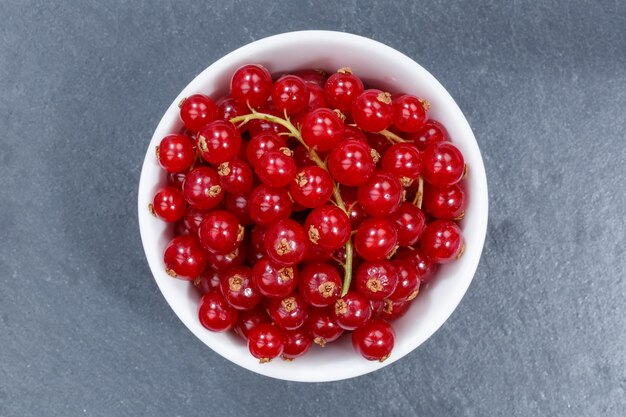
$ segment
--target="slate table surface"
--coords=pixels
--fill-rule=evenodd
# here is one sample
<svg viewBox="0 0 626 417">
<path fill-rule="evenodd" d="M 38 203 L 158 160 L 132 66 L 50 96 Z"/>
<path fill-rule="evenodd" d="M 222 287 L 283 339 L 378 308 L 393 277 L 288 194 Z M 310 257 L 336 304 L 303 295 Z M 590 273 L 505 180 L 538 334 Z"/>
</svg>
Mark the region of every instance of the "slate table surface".
<svg viewBox="0 0 626 417">
<path fill-rule="evenodd" d="M 239 1 L 202 2 L 94 1 L 77 2 L 4 0 L 0 2 L 0 388 L 0 416 L 408 416 L 625 416 L 626 408 L 626 3 L 614 0 L 429 2 Z M 435 75 L 455 98 L 473 128 L 485 162 L 489 186 L 490 210 L 488 233 L 480 265 L 465 298 L 446 324 L 419 349 L 379 372 L 347 381 L 319 384 L 285 383 L 248 372 L 220 357 L 195 338 L 173 314 L 155 285 L 142 251 L 136 215 L 137 184 L 146 148 L 159 119 L 178 92 L 206 66 L 238 46 L 276 33 L 305 29 L 341 30 L 371 37 L 406 53 Z"/>
</svg>

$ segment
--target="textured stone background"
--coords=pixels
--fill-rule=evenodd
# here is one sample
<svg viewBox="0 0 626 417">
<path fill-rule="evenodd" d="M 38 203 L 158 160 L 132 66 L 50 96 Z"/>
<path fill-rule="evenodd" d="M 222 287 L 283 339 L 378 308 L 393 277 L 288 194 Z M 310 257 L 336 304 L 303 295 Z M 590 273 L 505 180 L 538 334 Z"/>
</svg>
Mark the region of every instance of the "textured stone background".
<svg viewBox="0 0 626 417">
<path fill-rule="evenodd" d="M 378 2 L 292 1 L 148 2 L 85 1 L 81 2 L 6 0 L 0 1 L 0 284 L 0 416 L 115 416 L 277 415 L 562 416 L 623 416 L 626 411 L 626 229 L 623 210 L 626 205 L 626 3 L 617 0 L 584 1 Z M 490 188 L 490 224 L 484 253 L 474 281 L 459 308 L 439 332 L 415 352 L 380 372 L 344 382 L 311 385 L 276 381 L 242 370 L 204 347 L 173 315 L 152 279 L 141 248 L 136 217 L 136 188 L 146 146 L 163 112 L 182 87 L 210 63 L 244 43 L 280 32 L 312 28 L 343 30 L 371 37 L 399 49 L 425 66 L 448 88 L 468 117 L 483 152 Z"/>
</svg>

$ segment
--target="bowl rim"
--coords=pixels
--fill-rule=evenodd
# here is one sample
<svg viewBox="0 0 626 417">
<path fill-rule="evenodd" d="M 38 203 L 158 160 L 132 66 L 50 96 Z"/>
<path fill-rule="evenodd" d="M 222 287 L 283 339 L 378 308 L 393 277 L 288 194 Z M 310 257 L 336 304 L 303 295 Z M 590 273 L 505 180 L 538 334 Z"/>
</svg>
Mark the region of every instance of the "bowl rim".
<svg viewBox="0 0 626 417">
<path fill-rule="evenodd" d="M 211 64 L 190 81 L 176 97 L 161 118 L 153 134 L 142 165 L 138 194 L 138 219 L 143 248 L 152 274 L 161 292 L 173 311 L 191 332 L 214 351 L 230 361 L 252 372 L 287 381 L 312 382 L 336 381 L 366 374 L 390 365 L 414 350 L 431 337 L 448 319 L 456 309 L 473 279 L 480 260 L 486 236 L 488 217 L 488 188 L 483 160 L 474 134 L 465 116 L 447 90 L 433 75 L 411 58 L 399 51 L 387 45 L 372 39 L 350 33 L 324 30 L 305 30 L 277 34 L 257 40 L 242 46 L 225 55 Z M 476 227 L 478 233 L 473 242 L 477 249 L 464 269 L 464 275 L 468 276 L 450 297 L 450 308 L 428 327 L 405 351 L 396 352 L 384 363 L 371 362 L 371 367 L 364 371 L 362 367 L 356 370 L 338 370 L 336 375 L 320 377 L 300 374 L 285 375 L 281 372 L 274 372 L 270 366 L 252 367 L 242 361 L 232 357 L 227 349 L 219 343 L 212 343 L 194 331 L 193 325 L 180 314 L 174 301 L 174 294 L 166 291 L 157 275 L 162 273 L 162 258 L 160 264 L 154 257 L 149 255 L 152 251 L 149 245 L 148 221 L 150 217 L 145 208 L 145 199 L 142 195 L 154 180 L 145 175 L 148 166 L 154 162 L 153 143 L 158 142 L 162 137 L 161 131 L 167 126 L 171 126 L 171 116 L 173 112 L 178 113 L 178 103 L 182 98 L 194 93 L 193 86 L 217 69 L 224 67 L 236 57 L 258 48 L 277 48 L 285 44 L 297 43 L 301 39 L 312 37 L 331 42 L 338 39 L 376 48 L 393 58 L 394 62 L 400 61 L 405 65 L 414 66 L 417 72 L 440 91 L 442 98 L 451 104 L 451 109 L 459 113 L 465 139 L 477 151 L 471 164 L 471 174 L 476 177 L 480 191 L 479 195 L 471 195 L 472 204 L 476 204 L 480 210 Z"/>
</svg>

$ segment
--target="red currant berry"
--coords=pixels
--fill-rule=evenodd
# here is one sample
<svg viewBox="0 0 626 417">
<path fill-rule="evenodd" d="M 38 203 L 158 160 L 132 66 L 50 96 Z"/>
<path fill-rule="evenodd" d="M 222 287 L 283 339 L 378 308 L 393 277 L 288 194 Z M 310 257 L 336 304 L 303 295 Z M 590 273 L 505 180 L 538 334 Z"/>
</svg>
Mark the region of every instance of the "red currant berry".
<svg viewBox="0 0 626 417">
<path fill-rule="evenodd" d="M 333 191 L 333 179 L 327 171 L 317 166 L 305 166 L 307 167 L 301 168 L 290 183 L 290 193 L 294 200 L 301 205 L 307 208 L 314 208 L 322 205 L 329 201 Z"/>
<path fill-rule="evenodd" d="M 221 294 L 217 291 L 211 291 L 203 296 L 200 302 L 199 312 L 198 314 L 200 323 L 209 330 L 216 332 L 221 332 L 231 329 L 237 321 L 238 316 L 238 312 L 229 305 Z"/>
<path fill-rule="evenodd" d="M 412 301 L 418 294 L 420 286 L 420 281 L 419 276 L 414 264 L 409 260 L 393 260 L 392 264 L 397 272 L 398 276 L 398 284 L 392 294 L 390 294 L 387 298 L 392 301 Z"/>
<path fill-rule="evenodd" d="M 183 185 L 186 175 L 186 173 L 181 172 L 179 173 L 169 173 L 168 176 L 168 184 L 171 186 L 180 190 L 182 190 Z"/>
<path fill-rule="evenodd" d="M 424 230 L 420 239 L 420 246 L 426 256 L 432 260 L 439 263 L 446 263 L 451 261 L 462 254 L 463 241 L 462 232 L 458 225 L 454 222 L 449 220 L 437 220 L 428 224 Z"/>
<path fill-rule="evenodd" d="M 377 89 L 369 89 L 360 94 L 356 99 L 353 104 L 351 113 L 354 120 L 358 127 L 365 131 L 372 132 L 379 132 L 386 129 L 391 125 L 393 118 L 393 108 L 390 94 Z"/>
<path fill-rule="evenodd" d="M 357 290 L 370 300 L 382 300 L 388 297 L 395 290 L 398 283 L 398 275 L 396 270 L 390 261 L 381 261 L 371 262 L 365 261 L 358 268 L 355 275 Z"/>
<path fill-rule="evenodd" d="M 254 326 L 248 333 L 248 348 L 250 352 L 254 357 L 259 359 L 260 363 L 266 363 L 279 356 L 283 353 L 285 342 L 285 336 L 282 330 L 281 330 L 271 324 L 264 323 Z"/>
<path fill-rule="evenodd" d="M 220 204 L 224 196 L 224 191 L 220 184 L 220 178 L 216 170 L 209 167 L 201 166 L 193 169 L 187 175 L 183 187 L 185 198 L 190 205 L 197 209 L 204 210 L 213 208 Z"/>
<path fill-rule="evenodd" d="M 296 165 L 301 168 L 309 166 L 317 166 L 316 162 L 312 160 L 308 151 L 303 145 L 299 145 L 294 148 L 294 153 L 293 157 L 296 162 Z"/>
<path fill-rule="evenodd" d="M 217 120 L 206 125 L 199 131 L 197 139 L 197 146 L 202 158 L 211 164 L 218 165 L 224 162 L 232 160 L 238 155 L 241 145 L 241 136 L 239 132 L 232 123 L 219 120 Z"/>
<path fill-rule="evenodd" d="M 249 214 L 248 205 L 248 196 L 244 195 L 238 195 L 227 193 L 223 201 L 224 209 L 236 216 L 240 224 L 244 226 L 250 226 L 254 223 Z"/>
<path fill-rule="evenodd" d="M 305 322 L 309 311 L 309 307 L 301 297 L 301 296 L 295 293 L 281 299 L 277 298 L 270 299 L 267 310 L 270 317 L 273 321 L 275 325 L 284 330 L 293 330 L 302 326 Z"/>
<path fill-rule="evenodd" d="M 398 143 L 391 146 L 384 154 L 382 160 L 382 169 L 398 177 L 401 181 L 403 185 L 410 185 L 420 174 L 422 167 L 421 155 L 417 148 L 412 144 L 408 143 Z"/>
<path fill-rule="evenodd" d="M 307 233 L 309 241 L 325 249 L 333 250 L 345 245 L 350 237 L 351 229 L 350 220 L 344 211 L 336 206 L 327 204 L 314 209 L 308 216 L 305 223 L 305 229 Z"/>
<path fill-rule="evenodd" d="M 252 268 L 241 266 L 229 268 L 221 277 L 221 291 L 229 305 L 238 310 L 250 310 L 259 304 L 263 298 L 261 294 L 252 282 Z"/>
<path fill-rule="evenodd" d="M 316 307 L 326 307 L 332 305 L 340 296 L 342 284 L 341 279 L 337 270 L 328 264 L 318 263 L 311 263 L 301 270 L 298 288 L 300 293 L 307 303 Z"/>
<path fill-rule="evenodd" d="M 194 286 L 197 288 L 202 295 L 214 290 L 220 291 L 220 275 L 218 271 L 215 271 L 207 267 L 204 272 L 193 281 Z"/>
<path fill-rule="evenodd" d="M 247 241 L 248 253 L 248 263 L 255 264 L 259 260 L 267 256 L 267 253 L 264 246 L 264 237 L 267 230 L 266 226 L 257 225 L 251 230 L 250 237 Z"/>
<path fill-rule="evenodd" d="M 403 300 L 399 301 L 394 301 L 387 299 L 384 306 L 383 310 L 380 316 L 381 317 L 388 321 L 392 321 L 404 316 L 412 304 L 412 302 Z"/>
<path fill-rule="evenodd" d="M 422 175 L 427 182 L 433 185 L 442 187 L 454 184 L 458 182 L 462 179 L 465 168 L 464 158 L 460 151 L 452 144 L 448 142 L 441 142 L 428 146 L 422 154 L 423 162 L 423 170 Z"/>
<path fill-rule="evenodd" d="M 438 267 L 438 264 L 427 258 L 420 248 L 414 248 L 402 247 L 394 257 L 394 260 L 406 260 L 411 262 L 415 271 L 418 275 L 421 285 L 425 284 L 431 280 L 434 277 Z"/>
<path fill-rule="evenodd" d="M 375 164 L 372 155 L 372 149 L 364 142 L 353 140 L 341 142 L 330 154 L 328 160 L 328 167 L 330 172 L 336 181 L 342 184 L 350 186 L 357 186 L 365 183 L 373 175 Z"/>
<path fill-rule="evenodd" d="M 368 218 L 367 214 L 362 207 L 358 202 L 357 188 L 351 187 L 341 187 L 341 195 L 345 205 L 348 212 L 348 216 L 350 219 L 351 225 L 353 229 L 356 229 L 362 222 Z"/>
<path fill-rule="evenodd" d="M 337 324 L 336 320 L 331 311 L 333 307 L 329 308 L 314 308 L 310 310 L 306 325 L 313 338 L 313 342 L 323 347 L 328 343 L 335 341 L 343 334 L 344 330 Z"/>
<path fill-rule="evenodd" d="M 237 334 L 245 340 L 248 340 L 248 335 L 251 329 L 260 324 L 266 323 L 270 323 L 270 319 L 265 310 L 257 306 L 256 308 L 249 310 L 240 311 L 238 319 L 233 329 L 236 334 Z"/>
<path fill-rule="evenodd" d="M 249 143 L 246 152 L 246 156 L 248 161 L 253 167 L 257 166 L 260 159 L 267 152 L 273 150 L 278 150 L 281 148 L 286 147 L 286 141 L 273 132 L 265 132 L 257 135 L 252 138 Z"/>
<path fill-rule="evenodd" d="M 359 127 L 348 125 L 345 126 L 345 131 L 344 135 L 346 141 L 354 140 L 366 143 L 367 144 L 368 142 L 367 137 L 363 131 L 358 128 Z"/>
<path fill-rule="evenodd" d="M 304 264 L 308 264 L 327 261 L 331 259 L 333 251 L 321 248 L 317 245 L 312 244 L 312 243 L 308 241 L 305 250 L 305 254 L 301 262 Z"/>
<path fill-rule="evenodd" d="M 307 83 L 323 88 L 326 81 L 326 75 L 324 71 L 320 69 L 304 69 L 293 72 L 293 74 L 299 77 Z"/>
<path fill-rule="evenodd" d="M 207 214 L 200 225 L 198 234 L 201 243 L 206 250 L 222 254 L 230 253 L 239 246 L 244 237 L 244 228 L 239 222 L 236 216 L 225 210 L 216 210 Z"/>
<path fill-rule="evenodd" d="M 227 122 L 231 119 L 240 116 L 245 115 L 250 113 L 249 109 L 245 106 L 240 104 L 236 101 L 230 96 L 226 96 L 221 98 L 217 102 L 217 115 L 216 119 L 222 120 Z"/>
<path fill-rule="evenodd" d="M 186 129 L 192 132 L 197 132 L 206 124 L 213 121 L 217 118 L 217 106 L 211 98 L 205 95 L 195 94 L 184 99 L 180 104 L 180 117 Z"/>
<path fill-rule="evenodd" d="M 460 219 L 464 217 L 465 197 L 465 193 L 462 187 L 458 184 L 445 187 L 425 187 L 423 199 L 423 204 L 426 211 L 435 218 L 442 219 Z"/>
<path fill-rule="evenodd" d="M 393 124 L 400 132 L 418 132 L 424 125 L 427 118 L 425 106 L 420 99 L 414 96 L 405 94 L 393 100 Z"/>
<path fill-rule="evenodd" d="M 150 205 L 150 209 L 156 217 L 167 222 L 174 222 L 181 219 L 185 214 L 187 203 L 181 190 L 167 186 L 169 187 L 164 187 L 158 190 L 154 197 L 152 204 Z"/>
<path fill-rule="evenodd" d="M 275 265 L 267 258 L 263 258 L 254 263 L 252 278 L 253 282 L 258 289 L 264 296 L 272 298 L 281 298 L 285 297 L 294 291 L 298 283 L 298 272 L 297 268 L 289 266 Z"/>
<path fill-rule="evenodd" d="M 289 361 L 302 356 L 310 349 L 313 343 L 313 340 L 308 330 L 301 328 L 295 330 L 285 331 L 285 336 L 286 338 L 282 358 Z"/>
<path fill-rule="evenodd" d="M 292 202 L 286 189 L 282 188 L 275 188 L 265 185 L 261 185 L 252 190 L 248 201 L 248 205 L 251 218 L 256 222 L 263 225 L 269 225 L 281 219 L 289 217 L 292 211 Z"/>
<path fill-rule="evenodd" d="M 385 259 L 393 253 L 397 243 L 397 230 L 393 223 L 386 219 L 379 218 L 365 220 L 359 227 L 354 237 L 354 247 L 359 256 L 368 261 L 375 261 Z"/>
<path fill-rule="evenodd" d="M 398 245 L 403 246 L 410 246 L 416 243 L 420 236 L 426 224 L 426 219 L 421 209 L 408 202 L 404 202 L 400 206 L 398 210 L 391 216 L 397 228 L 398 234 Z"/>
<path fill-rule="evenodd" d="M 362 295 L 354 291 L 350 291 L 344 296 L 335 302 L 334 309 L 332 310 L 337 324 L 345 330 L 353 330 L 364 325 L 371 317 L 372 311 L 368 300 Z"/>
<path fill-rule="evenodd" d="M 157 149 L 157 159 L 162 168 L 171 173 L 172 172 L 176 173 L 185 171 L 190 168 L 194 161 L 195 157 L 195 151 L 192 140 L 183 135 L 177 134 L 171 134 L 162 139 Z"/>
<path fill-rule="evenodd" d="M 314 84 L 308 83 L 307 87 L 309 91 L 309 98 L 307 107 L 305 111 L 308 112 L 320 108 L 329 108 L 328 104 L 326 101 L 323 88 L 318 86 Z"/>
<path fill-rule="evenodd" d="M 207 263 L 210 268 L 217 271 L 224 271 L 230 268 L 240 266 L 242 265 L 246 257 L 245 246 L 241 245 L 232 252 L 227 254 L 221 254 L 212 252 L 208 252 L 208 259 Z"/>
<path fill-rule="evenodd" d="M 363 82 L 356 76 L 352 72 L 350 68 L 342 68 L 336 73 L 331 75 L 326 82 L 324 87 L 326 99 L 332 108 L 336 108 L 344 113 L 348 113 L 351 111 L 353 104 L 356 99 L 364 90 Z"/>
<path fill-rule="evenodd" d="M 200 275 L 205 269 L 207 262 L 207 258 L 204 250 L 195 236 L 178 236 L 171 240 L 167 246 L 164 253 L 164 261 L 167 274 L 175 278 L 179 278 L 185 280 L 193 280 Z"/>
<path fill-rule="evenodd" d="M 271 225 L 266 232 L 264 238 L 264 245 L 268 258 L 277 264 L 288 266 L 296 264 L 303 259 L 306 245 L 306 235 L 301 225 L 290 219 L 282 219 Z"/>
<path fill-rule="evenodd" d="M 253 137 L 262 133 L 273 133 L 278 134 L 288 132 L 284 126 L 264 119 L 253 119 L 246 124 L 250 136 Z M 271 115 L 280 118 L 284 118 L 284 114 L 279 111 L 270 101 L 257 108 L 257 112 Z"/>
<path fill-rule="evenodd" d="M 361 185 L 358 189 L 358 200 L 366 213 L 373 217 L 384 217 L 388 216 L 396 211 L 402 202 L 402 195 L 403 189 L 399 179 L 394 175 L 383 172 L 374 172 L 368 181 Z"/>
<path fill-rule="evenodd" d="M 285 75 L 278 79 L 274 84 L 272 90 L 272 101 L 278 110 L 290 116 L 306 109 L 309 101 L 309 91 L 305 82 L 297 76 L 293 75 Z"/>
<path fill-rule="evenodd" d="M 219 165 L 217 171 L 220 177 L 220 183 L 224 190 L 230 193 L 239 195 L 248 193 L 251 191 L 253 183 L 253 175 L 251 167 L 244 161 L 235 159 L 230 161 L 224 162 Z"/>
<path fill-rule="evenodd" d="M 395 340 L 395 333 L 391 325 L 385 321 L 380 319 L 375 319 L 361 327 L 355 330 L 352 334 L 352 343 L 355 350 L 363 356 L 366 360 L 383 362 L 389 357 L 393 348 Z"/>
<path fill-rule="evenodd" d="M 318 151 L 328 151 L 332 149 L 343 140 L 344 134 L 344 124 L 340 118 L 331 110 L 322 108 L 311 111 L 304 119 L 301 128 L 301 133 L 303 141 L 312 149 Z"/>
<path fill-rule="evenodd" d="M 408 134 L 407 139 L 411 140 L 416 145 L 420 151 L 424 151 L 429 145 L 449 140 L 448 138 L 448 134 L 444 126 L 440 123 L 434 120 L 430 119 L 425 124 L 418 132 Z"/>
<path fill-rule="evenodd" d="M 289 184 L 294 178 L 296 171 L 296 164 L 291 155 L 292 151 L 287 148 L 283 148 L 280 150 L 274 150 L 264 153 L 255 167 L 255 171 L 260 180 L 265 184 L 271 187 L 283 187 Z"/>
<path fill-rule="evenodd" d="M 183 222 L 187 230 L 191 233 L 197 235 L 198 230 L 201 223 L 204 218 L 209 212 L 206 210 L 199 210 L 192 207 L 189 207 L 186 212 L 183 218 Z"/>
<path fill-rule="evenodd" d="M 375 150 L 378 155 L 384 155 L 391 146 L 391 144 L 388 139 L 384 136 L 376 133 L 367 133 L 368 143 L 373 150 Z M 378 164 L 381 158 L 378 158 L 377 163 Z"/>
<path fill-rule="evenodd" d="M 231 79 L 230 88 L 232 97 L 240 104 L 244 106 L 258 107 L 267 101 L 271 94 L 272 90 L 272 79 L 271 75 L 267 69 L 260 65 L 249 64 L 243 66 L 236 70 Z"/>
</svg>

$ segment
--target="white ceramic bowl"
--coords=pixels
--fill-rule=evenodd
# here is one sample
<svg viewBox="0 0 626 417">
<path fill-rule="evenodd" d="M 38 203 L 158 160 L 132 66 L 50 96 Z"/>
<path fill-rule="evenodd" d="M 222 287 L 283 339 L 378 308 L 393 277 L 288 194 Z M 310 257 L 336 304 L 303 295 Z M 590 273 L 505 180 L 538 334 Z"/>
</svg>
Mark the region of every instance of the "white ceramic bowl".
<svg viewBox="0 0 626 417">
<path fill-rule="evenodd" d="M 255 41 L 238 49 L 215 62 L 194 79 L 172 102 L 160 122 L 148 147 L 141 174 L 138 199 L 139 224 L 146 257 L 157 284 L 172 309 L 193 334 L 223 357 L 253 372 L 284 380 L 315 382 L 338 380 L 362 375 L 392 364 L 422 344 L 446 321 L 463 297 L 475 273 L 483 247 L 487 227 L 488 205 L 487 183 L 481 155 L 470 126 L 458 106 L 442 85 L 427 71 L 410 58 L 390 47 L 370 39 L 346 33 L 326 31 L 302 31 L 282 34 Z M 353 351 L 349 337 L 344 337 L 341 342 L 329 344 L 324 349 L 314 346 L 309 353 L 293 362 L 286 362 L 278 359 L 266 364 L 261 364 L 249 354 L 245 345 L 238 337 L 230 333 L 213 333 L 202 327 L 197 316 L 199 296 L 191 283 L 170 278 L 164 271 L 163 251 L 172 235 L 172 227 L 150 215 L 147 208 L 156 190 L 166 182 L 166 175 L 156 161 L 154 149 L 163 137 L 180 129 L 182 124 L 179 120 L 177 103 L 184 97 L 197 93 L 209 94 L 215 99 L 227 92 L 231 75 L 240 66 L 247 63 L 261 63 L 274 74 L 301 68 L 323 68 L 330 72 L 347 65 L 368 84 L 392 92 L 411 93 L 428 99 L 432 105 L 429 115 L 445 124 L 453 142 L 462 152 L 470 169 L 466 182 L 468 203 L 462 225 L 466 246 L 464 254 L 460 260 L 440 268 L 438 275 L 429 287 L 422 291 L 406 315 L 394 323 L 397 337 L 391 357 L 383 363 L 366 361 Z"/>
</svg>

